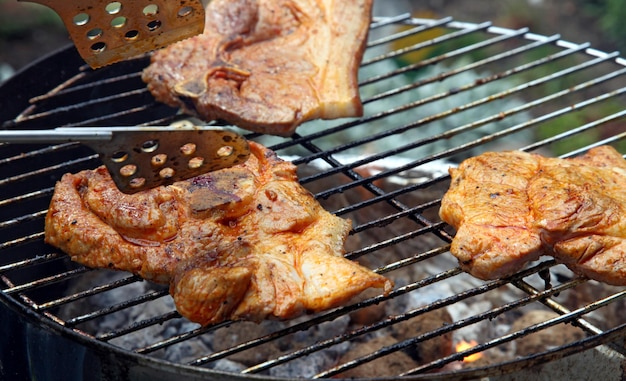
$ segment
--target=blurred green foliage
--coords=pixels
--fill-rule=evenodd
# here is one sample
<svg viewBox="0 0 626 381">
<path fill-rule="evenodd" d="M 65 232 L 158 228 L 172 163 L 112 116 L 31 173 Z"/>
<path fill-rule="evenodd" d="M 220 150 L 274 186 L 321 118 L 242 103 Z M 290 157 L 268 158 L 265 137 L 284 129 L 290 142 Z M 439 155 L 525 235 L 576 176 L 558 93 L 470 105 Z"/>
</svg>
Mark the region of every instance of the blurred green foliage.
<svg viewBox="0 0 626 381">
<path fill-rule="evenodd" d="M 622 0 L 578 0 L 582 7 L 583 11 L 599 19 L 601 27 L 608 39 L 617 46 L 622 53 L 626 53 L 626 3 Z"/>
<path fill-rule="evenodd" d="M 30 35 L 38 28 L 43 27 L 52 27 L 60 30 L 64 30 L 64 26 L 59 16 L 49 8 L 39 4 L 24 2 L 19 2 L 16 0 L 0 0 L 0 39 L 18 38 Z"/>
</svg>

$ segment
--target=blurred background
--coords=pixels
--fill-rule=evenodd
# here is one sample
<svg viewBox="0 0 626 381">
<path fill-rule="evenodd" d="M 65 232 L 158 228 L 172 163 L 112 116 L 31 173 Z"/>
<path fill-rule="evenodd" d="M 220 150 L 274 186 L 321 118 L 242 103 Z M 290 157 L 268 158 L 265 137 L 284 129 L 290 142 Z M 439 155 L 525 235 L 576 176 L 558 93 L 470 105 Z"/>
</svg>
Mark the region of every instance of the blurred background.
<svg viewBox="0 0 626 381">
<path fill-rule="evenodd" d="M 499 1 L 487 0 L 384 0 L 384 6 L 376 6 L 376 14 L 381 15 L 391 15 L 409 11 L 416 17 L 436 18 L 450 15 L 459 21 L 475 22 L 492 21 L 494 25 L 511 28 L 529 27 L 532 32 L 549 35 L 559 33 L 563 39 L 578 43 L 589 42 L 596 49 L 607 51 L 626 51 L 626 29 L 622 20 L 626 20 L 626 7 L 622 7 L 622 0 L 503 0 Z M 0 81 L 7 78 L 13 72 L 44 55 L 71 42 L 59 17 L 46 7 L 38 4 L 14 0 L 0 0 Z"/>
</svg>

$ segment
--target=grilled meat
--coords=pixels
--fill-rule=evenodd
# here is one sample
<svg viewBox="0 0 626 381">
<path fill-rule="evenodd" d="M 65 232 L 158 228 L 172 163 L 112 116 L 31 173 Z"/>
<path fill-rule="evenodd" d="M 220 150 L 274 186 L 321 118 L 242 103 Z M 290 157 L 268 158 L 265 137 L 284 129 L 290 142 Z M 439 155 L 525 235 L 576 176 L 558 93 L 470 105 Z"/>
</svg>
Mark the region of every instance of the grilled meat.
<svg viewBox="0 0 626 381">
<path fill-rule="evenodd" d="M 539 168 L 536 156 L 520 152 L 501 153 L 490 152 L 465 160 L 458 168 L 449 170 L 452 179 L 450 188 L 442 200 L 440 211 L 441 218 L 457 229 L 450 251 L 458 258 L 461 266 L 475 276 L 482 279 L 494 279 L 508 275 L 520 269 L 527 261 L 536 259 L 543 253 L 538 233 L 533 226 L 533 218 L 529 212 L 529 201 L 526 191 L 530 178 L 536 174 Z"/>
<path fill-rule="evenodd" d="M 494 279 L 509 275 L 521 269 L 526 262 L 536 259 L 541 255 L 551 255 L 575 272 L 597 280 L 616 285 L 626 285 L 626 161 L 613 147 L 604 146 L 591 149 L 586 155 L 569 159 L 547 158 L 534 154 L 519 152 L 486 153 L 465 161 L 456 169 L 450 168 L 452 180 L 450 188 L 442 200 L 440 217 L 457 229 L 450 251 L 457 257 L 462 268 L 481 279 Z"/>
<path fill-rule="evenodd" d="M 358 90 L 357 74 L 364 50 L 371 14 L 371 0 L 334 1 L 330 0 L 212 0 L 207 7 L 205 29 L 203 34 L 174 44 L 154 54 L 151 65 L 144 71 L 143 78 L 151 92 L 158 101 L 181 108 L 206 120 L 223 119 L 240 127 L 263 133 L 288 136 L 304 121 L 318 118 L 329 119 L 362 115 L 362 107 Z"/>
<path fill-rule="evenodd" d="M 283 319 L 292 318 L 306 312 L 323 310 L 340 305 L 370 287 L 383 288 L 388 293 L 393 285 L 389 280 L 343 257 L 343 245 L 351 226 L 350 221 L 330 214 L 298 183 L 294 165 L 279 159 L 273 152 L 258 144 L 250 142 L 252 154 L 246 163 L 166 186 L 129 195 L 119 192 L 104 167 L 73 174 L 67 174 L 57 183 L 46 219 L 45 232 L 46 242 L 63 250 L 74 260 L 90 267 L 109 268 L 129 271 L 156 282 L 168 283 L 178 311 L 184 316 L 203 325 L 230 319 L 244 319 L 256 321 L 271 317 Z"/>
</svg>

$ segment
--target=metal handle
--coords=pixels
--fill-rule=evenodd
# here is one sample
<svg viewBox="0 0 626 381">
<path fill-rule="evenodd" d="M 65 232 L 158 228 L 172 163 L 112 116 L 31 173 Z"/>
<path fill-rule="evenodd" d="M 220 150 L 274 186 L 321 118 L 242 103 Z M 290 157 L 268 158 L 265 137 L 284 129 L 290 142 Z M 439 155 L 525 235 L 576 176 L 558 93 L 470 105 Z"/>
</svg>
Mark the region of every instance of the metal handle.
<svg viewBox="0 0 626 381">
<path fill-rule="evenodd" d="M 63 127 L 47 130 L 0 130 L 0 142 L 24 144 L 35 143 L 52 143 L 75 142 L 106 141 L 111 141 L 115 132 L 161 132 L 184 131 L 203 131 L 216 130 L 216 127 L 180 125 L 182 126 L 133 126 L 129 127 L 125 126 L 103 127 Z"/>
<path fill-rule="evenodd" d="M 27 143 L 53 143 L 91 141 L 111 141 L 113 133 L 110 129 L 97 129 L 92 130 L 68 128 L 58 128 L 51 130 L 31 130 L 0 131 L 0 142 L 29 144 Z"/>
</svg>

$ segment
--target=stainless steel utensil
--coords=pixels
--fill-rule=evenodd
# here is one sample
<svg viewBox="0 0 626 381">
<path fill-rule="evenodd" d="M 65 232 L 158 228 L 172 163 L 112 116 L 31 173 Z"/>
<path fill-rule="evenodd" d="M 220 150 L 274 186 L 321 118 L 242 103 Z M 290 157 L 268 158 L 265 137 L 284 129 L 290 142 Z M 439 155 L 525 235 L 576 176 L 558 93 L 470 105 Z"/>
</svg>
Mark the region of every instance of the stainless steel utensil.
<svg viewBox="0 0 626 381">
<path fill-rule="evenodd" d="M 250 153 L 247 141 L 240 135 L 231 131 L 210 127 L 183 125 L 177 126 L 122 127 L 66 127 L 47 130 L 10 130 L 0 131 L 0 142 L 19 143 L 46 143 L 79 142 L 88 146 L 97 152 L 110 173 L 118 188 L 123 192 L 128 194 L 193 177 L 205 173 L 232 166 L 246 161 Z"/>
</svg>

